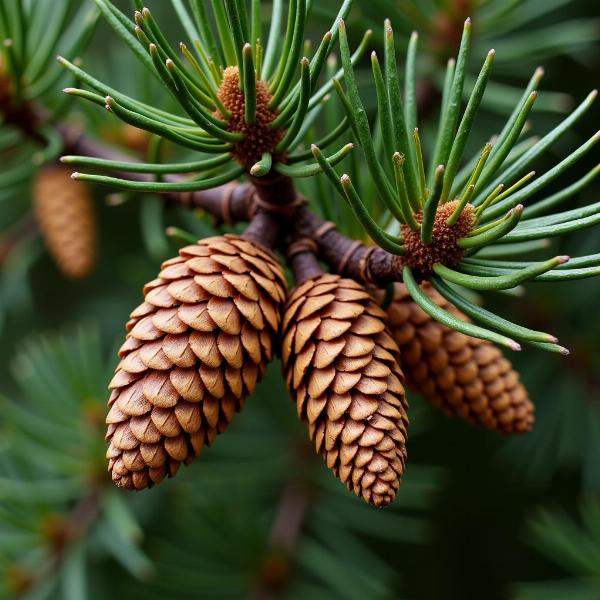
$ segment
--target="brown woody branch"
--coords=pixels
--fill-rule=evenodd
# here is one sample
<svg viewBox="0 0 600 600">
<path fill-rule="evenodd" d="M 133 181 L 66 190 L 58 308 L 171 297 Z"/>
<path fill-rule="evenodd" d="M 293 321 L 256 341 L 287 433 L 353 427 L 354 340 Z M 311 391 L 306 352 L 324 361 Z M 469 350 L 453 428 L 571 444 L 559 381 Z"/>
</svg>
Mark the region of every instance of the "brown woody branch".
<svg viewBox="0 0 600 600">
<path fill-rule="evenodd" d="M 336 231 L 335 227 L 321 219 L 309 209 L 295 191 L 291 180 L 281 177 L 263 180 L 254 178 L 248 183 L 233 183 L 208 190 L 190 193 L 171 193 L 163 195 L 167 202 L 174 205 L 201 209 L 213 216 L 218 223 L 232 224 L 238 222 L 253 221 L 246 233 L 246 237 L 270 246 L 275 246 L 282 243 L 289 244 L 301 239 L 311 238 L 318 244 L 318 255 L 333 271 L 361 282 L 382 286 L 401 279 L 402 259 L 379 248 L 354 241 Z M 67 151 L 78 154 L 112 160 L 132 160 L 105 146 L 60 125 L 59 130 L 67 142 Z M 117 173 L 117 175 L 138 181 L 151 181 L 150 175 L 137 173 Z M 166 180 L 179 181 L 181 177 L 171 176 Z"/>
<path fill-rule="evenodd" d="M 318 244 L 320 258 L 329 265 L 332 271 L 364 283 L 382 286 L 392 282 L 401 280 L 402 268 L 402 259 L 383 250 L 376 246 L 369 246 L 361 242 L 351 240 L 337 231 L 332 223 L 325 222 L 317 216 L 307 207 L 301 207 L 295 215 L 293 222 L 293 236 L 297 239 L 308 238 L 314 240 Z"/>
<path fill-rule="evenodd" d="M 291 179 L 274 174 L 260 179 L 251 177 L 248 183 L 232 183 L 204 191 L 180 193 L 169 193 L 162 195 L 168 204 L 203 210 L 209 214 L 220 224 L 231 224 L 248 221 L 252 222 L 246 233 L 247 237 L 271 247 L 283 245 L 284 249 L 290 244 L 306 238 L 314 240 L 318 246 L 318 255 L 333 271 L 361 282 L 382 286 L 401 279 L 402 262 L 400 258 L 377 247 L 353 241 L 336 231 L 333 225 L 322 220 L 307 207 L 304 199 L 298 195 Z M 80 130 L 62 123 L 58 123 L 54 126 L 64 140 L 65 153 L 117 161 L 131 161 L 131 157 L 84 135 Z M 19 127 L 27 136 L 37 139 L 30 120 L 19 118 L 13 112 L 12 124 Z M 151 174 L 115 172 L 117 176 L 140 182 L 152 181 Z M 182 176 L 173 175 L 165 177 L 166 181 L 182 181 Z"/>
</svg>

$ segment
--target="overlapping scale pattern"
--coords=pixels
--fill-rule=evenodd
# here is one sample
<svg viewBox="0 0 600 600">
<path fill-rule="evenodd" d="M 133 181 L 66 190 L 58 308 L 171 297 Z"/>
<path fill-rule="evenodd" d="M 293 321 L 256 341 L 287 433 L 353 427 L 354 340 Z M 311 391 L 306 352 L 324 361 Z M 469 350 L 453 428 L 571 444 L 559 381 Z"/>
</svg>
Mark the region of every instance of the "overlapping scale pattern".
<svg viewBox="0 0 600 600">
<path fill-rule="evenodd" d="M 450 415 L 460 417 L 472 424 L 505 434 L 526 433 L 532 429 L 534 421 L 534 408 L 517 373 L 498 348 L 489 342 L 467 336 L 444 326 L 427 315 L 411 298 L 404 284 L 397 283 L 395 289 L 395 297 L 388 310 L 390 329 L 401 351 L 401 363 L 408 385 Z M 464 320 L 469 319 L 444 298 L 429 284 L 423 284 L 423 289 L 436 303 L 447 311 Z"/>
<path fill-rule="evenodd" d="M 81 279 L 88 276 L 96 265 L 97 251 L 97 225 L 92 196 L 88 184 L 71 179 L 71 170 L 63 166 L 50 166 L 39 172 L 33 183 L 33 202 L 35 214 L 43 237 L 50 253 L 63 274 L 70 279 Z"/>
<path fill-rule="evenodd" d="M 325 274 L 301 283 L 291 293 L 284 312 L 282 351 L 285 378 L 301 419 L 307 422 L 310 437 L 331 470 L 353 492 L 375 506 L 384 507 L 393 500 L 399 488 L 406 460 L 407 408 L 397 346 L 385 325 L 386 315 L 359 283 L 335 275 Z"/>
<path fill-rule="evenodd" d="M 145 300 L 132 314 L 127 326 L 127 338 L 120 350 L 120 363 L 109 387 L 112 391 L 107 419 L 109 448 L 107 454 L 112 479 L 121 487 L 140 490 L 159 482 L 166 476 L 173 476 L 182 463 L 188 464 L 225 429 L 263 375 L 274 353 L 275 338 L 279 330 L 286 288 L 283 272 L 275 256 L 263 247 L 237 236 L 228 235 L 206 239 L 182 249 L 179 256 L 164 263 L 158 277 L 144 287 Z"/>
</svg>

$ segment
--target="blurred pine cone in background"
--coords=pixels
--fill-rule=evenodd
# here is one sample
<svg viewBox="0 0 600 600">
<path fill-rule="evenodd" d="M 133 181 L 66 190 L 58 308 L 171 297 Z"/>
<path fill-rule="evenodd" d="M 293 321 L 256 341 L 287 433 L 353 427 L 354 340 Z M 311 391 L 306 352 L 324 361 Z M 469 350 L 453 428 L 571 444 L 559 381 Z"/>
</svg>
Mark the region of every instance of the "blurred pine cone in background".
<svg viewBox="0 0 600 600">
<path fill-rule="evenodd" d="M 39 227 L 49 251 L 62 273 L 69 279 L 83 279 L 90 275 L 96 263 L 97 253 L 97 221 L 91 191 L 86 183 L 75 181 L 71 178 L 71 169 L 61 166 L 49 166 L 38 172 L 33 184 L 33 205 Z"/>
<path fill-rule="evenodd" d="M 465 335 L 446 327 L 429 316 L 414 302 L 403 284 L 396 283 L 394 299 L 387 311 L 393 336 L 400 348 L 402 366 L 409 386 L 451 416 L 460 417 L 472 424 L 505 434 L 526 433 L 532 429 L 534 421 L 534 408 L 525 389 L 512 365 L 492 343 Z M 464 320 L 469 319 L 444 298 L 429 284 L 423 284 L 423 289 L 431 299 L 447 311 Z"/>
</svg>

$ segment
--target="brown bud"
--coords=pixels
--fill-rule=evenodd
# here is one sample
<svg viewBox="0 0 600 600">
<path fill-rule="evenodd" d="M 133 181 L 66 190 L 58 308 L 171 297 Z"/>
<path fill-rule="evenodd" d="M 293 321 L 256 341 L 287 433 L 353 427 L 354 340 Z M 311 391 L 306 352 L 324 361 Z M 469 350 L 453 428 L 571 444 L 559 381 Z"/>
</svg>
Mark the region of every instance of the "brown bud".
<svg viewBox="0 0 600 600">
<path fill-rule="evenodd" d="M 270 126 L 279 113 L 269 107 L 272 97 L 268 89 L 268 85 L 263 81 L 258 81 L 256 85 L 256 122 L 249 127 L 245 121 L 245 97 L 240 85 L 239 71 L 238 67 L 227 67 L 223 73 L 223 81 L 219 90 L 219 99 L 231 114 L 227 121 L 229 131 L 244 134 L 245 139 L 235 145 L 232 154 L 243 165 L 250 167 L 260 160 L 264 152 L 274 153 L 277 145 L 284 137 L 286 131 L 279 128 L 275 129 Z"/>
<path fill-rule="evenodd" d="M 394 300 L 388 310 L 389 322 L 393 335 L 401 350 L 401 363 L 409 386 L 451 416 L 458 416 L 473 424 L 506 434 L 530 432 L 534 422 L 534 408 L 525 389 L 512 365 L 492 343 L 464 335 L 441 324 L 430 317 L 412 300 L 404 284 L 396 284 Z M 460 311 L 434 290 L 430 284 L 423 284 L 423 291 L 441 307 L 463 320 L 469 320 Z"/>
<path fill-rule="evenodd" d="M 33 185 L 33 200 L 35 212 L 40 229 L 50 253 L 65 276 L 72 279 L 82 279 L 90 274 L 96 264 L 97 238 L 96 216 L 90 189 L 86 183 L 71 179 L 71 170 L 61 165 L 44 168 L 37 176 Z"/>
<path fill-rule="evenodd" d="M 403 375 L 398 363 L 399 351 L 385 325 L 385 315 L 362 286 L 354 281 L 327 274 L 305 281 L 293 290 L 287 302 L 283 324 L 282 354 L 286 383 L 297 404 L 298 416 L 307 423 L 310 437 L 328 466 L 351 491 L 375 506 L 382 507 L 392 502 L 399 488 L 406 460 L 407 408 L 403 385 Z"/>
<path fill-rule="evenodd" d="M 217 435 L 223 432 L 263 375 L 274 351 L 274 339 L 279 329 L 286 284 L 282 270 L 276 258 L 265 248 L 236 236 L 228 235 L 204 240 L 181 250 L 179 256 L 164 263 L 158 278 L 145 286 L 145 302 L 134 311 L 127 326 L 128 335 L 120 351 L 121 360 L 110 386 L 112 392 L 109 402 L 107 441 L 111 442 L 107 454 L 112 479 L 120 486 L 131 489 L 147 488 L 176 473 L 181 463 L 189 464 L 200 452 L 203 445 L 211 445 Z"/>
<path fill-rule="evenodd" d="M 450 226 L 446 223 L 458 206 L 458 201 L 452 201 L 440 205 L 437 210 L 434 221 L 432 235 L 432 243 L 424 244 L 421 238 L 421 232 L 413 230 L 406 225 L 402 225 L 402 233 L 406 250 L 406 255 L 402 257 L 406 265 L 410 266 L 419 277 L 427 276 L 432 273 L 434 264 L 439 263 L 451 267 L 457 265 L 464 256 L 464 250 L 457 244 L 460 239 L 468 236 L 472 229 L 475 221 L 474 210 L 472 204 L 467 204 L 457 221 L 454 225 Z M 417 222 L 421 223 L 424 215 L 420 210 L 416 215 Z"/>
</svg>

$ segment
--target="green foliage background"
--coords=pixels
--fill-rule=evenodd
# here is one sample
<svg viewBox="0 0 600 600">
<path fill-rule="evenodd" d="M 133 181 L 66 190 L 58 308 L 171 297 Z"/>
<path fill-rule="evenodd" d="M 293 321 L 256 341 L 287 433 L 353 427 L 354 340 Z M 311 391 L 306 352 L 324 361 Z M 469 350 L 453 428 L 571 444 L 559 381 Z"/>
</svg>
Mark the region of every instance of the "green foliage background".
<svg viewBox="0 0 600 600">
<path fill-rule="evenodd" d="M 155 198 L 134 199 L 112 208 L 103 201 L 107 190 L 96 190 L 101 236 L 100 264 L 92 277 L 82 283 L 65 282 L 37 238 L 24 240 L 1 269 L 0 286 L 0 597 L 47 598 L 349 598 L 589 600 L 600 596 L 600 344 L 599 281 L 554 285 L 532 284 L 525 298 L 496 298 L 508 318 L 516 314 L 526 326 L 553 330 L 573 352 L 568 359 L 527 350 L 514 359 L 536 404 L 538 420 L 534 432 L 521 439 L 505 440 L 447 419 L 413 397 L 408 474 L 393 508 L 378 512 L 350 496 L 313 455 L 279 375 L 278 363 L 228 432 L 192 466 L 158 488 L 133 496 L 112 488 L 104 472 L 103 415 L 108 381 L 129 312 L 140 302 L 143 283 L 155 277 L 160 261 L 177 251 L 162 233 L 166 224 L 180 224 L 202 236 L 212 232 L 211 224 L 174 210 L 165 211 Z M 477 37 L 478 12 L 484 22 L 473 55 L 473 70 L 492 44 L 499 53 L 493 79 L 498 86 L 488 91 L 471 150 L 482 147 L 541 58 L 547 73 L 532 127 L 542 132 L 600 81 L 600 8 L 587 0 L 492 0 L 470 7 Z M 386 9 L 399 30 L 417 27 L 426 32 L 421 41 L 423 92 L 435 100 L 448 48 L 433 25 L 464 2 L 428 0 L 419 4 L 423 17 L 413 16 L 414 1 L 360 0 L 348 29 L 357 41 L 366 25 L 379 28 Z M 110 30 L 102 23 L 84 60 L 113 85 L 141 93 L 145 82 Z M 287 549 L 270 542 L 284 494 L 307 499 L 300 530 Z M 1 194 L 0 221 L 7 228 L 10 212 L 28 209 L 30 181 Z M 593 231 L 572 238 L 556 253 L 581 254 L 597 251 L 598 241 Z M 584 141 L 598 122 L 598 107 L 562 142 L 564 151 Z M 338 3 L 330 0 L 315 4 L 314 39 L 321 30 L 317 17 L 332 18 Z M 65 519 L 77 522 L 74 538 L 64 541 L 57 535 Z M 597 152 L 576 166 L 573 181 L 586 173 L 598 160 Z M 150 4 L 162 23 L 169 23 L 170 5 L 156 1 Z M 21 578 L 33 577 L 40 584 L 18 596 L 13 592 Z M 600 184 L 596 183 L 571 205 L 597 200 Z M 109 116 L 87 125 L 97 133 Z M 435 110 L 427 110 L 430 128 L 435 125 Z"/>
</svg>

